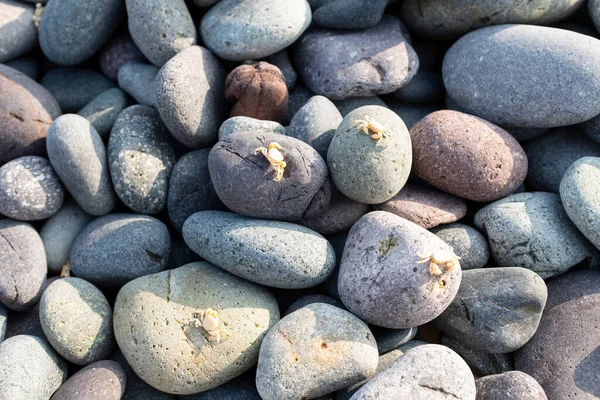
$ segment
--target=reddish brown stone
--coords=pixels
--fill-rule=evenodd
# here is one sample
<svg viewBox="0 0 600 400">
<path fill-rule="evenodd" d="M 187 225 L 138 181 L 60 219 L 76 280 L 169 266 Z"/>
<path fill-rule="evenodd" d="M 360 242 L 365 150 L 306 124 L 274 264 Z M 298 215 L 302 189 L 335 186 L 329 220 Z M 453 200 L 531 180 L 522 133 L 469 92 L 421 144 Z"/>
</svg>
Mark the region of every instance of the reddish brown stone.
<svg viewBox="0 0 600 400">
<path fill-rule="evenodd" d="M 441 110 L 430 114 L 414 125 L 410 132 L 413 148 L 413 160 L 412 171 L 420 178 L 437 188 L 460 197 L 481 202 L 490 202 L 504 197 L 515 191 L 525 178 L 528 166 L 527 157 L 522 147 L 508 132 L 485 120 L 468 114 L 449 110 Z"/>
<path fill-rule="evenodd" d="M 237 66 L 228 76 L 225 85 L 225 94 L 228 101 L 234 103 L 230 116 L 244 116 L 259 119 L 283 122 L 287 113 L 288 101 L 288 92 L 283 75 L 278 67 L 265 62 L 260 62 Z"/>
</svg>

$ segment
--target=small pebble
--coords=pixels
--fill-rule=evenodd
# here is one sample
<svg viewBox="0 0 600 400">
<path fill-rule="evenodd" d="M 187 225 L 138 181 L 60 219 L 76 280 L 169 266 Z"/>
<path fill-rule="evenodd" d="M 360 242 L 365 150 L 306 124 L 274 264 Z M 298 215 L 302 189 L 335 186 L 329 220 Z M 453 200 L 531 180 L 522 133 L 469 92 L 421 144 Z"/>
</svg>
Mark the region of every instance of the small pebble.
<svg viewBox="0 0 600 400">
<path fill-rule="evenodd" d="M 243 116 L 237 116 L 227 119 L 220 127 L 218 137 L 221 140 L 230 135 L 240 132 L 272 133 L 286 135 L 286 131 L 284 127 L 277 122 L 257 119 Z"/>
<path fill-rule="evenodd" d="M 356 221 L 365 214 L 371 211 L 369 205 L 357 202 L 348 198 L 335 189 L 332 190 L 330 204 L 324 212 L 317 216 L 303 219 L 301 224 L 323 235 L 332 235 L 349 230 Z"/>
<path fill-rule="evenodd" d="M 154 106 L 155 102 L 154 83 L 159 70 L 157 66 L 140 63 L 128 63 L 120 68 L 118 74 L 118 79 L 119 87 L 126 92 L 137 101 L 138 104 L 149 106 Z"/>
<path fill-rule="evenodd" d="M 525 373 L 518 371 L 510 371 L 502 374 L 488 376 L 480 378 L 475 381 L 477 392 L 476 400 L 502 400 L 506 399 L 533 400 L 546 400 L 548 399 L 543 389 L 535 379 Z"/>
<path fill-rule="evenodd" d="M 443 100 L 445 91 L 443 81 L 441 77 L 438 73 L 429 71 L 419 71 L 410 81 L 407 85 L 397 90 L 393 93 L 396 98 L 402 102 L 407 103 L 414 103 L 418 104 L 425 103 L 435 103 Z"/>
<path fill-rule="evenodd" d="M 121 366 L 115 361 L 106 360 L 95 362 L 80 370 L 69 378 L 53 395 L 51 400 L 76 400 L 80 399 L 93 400 L 120 400 L 125 390 L 126 384 L 126 377 L 125 372 Z"/>
<path fill-rule="evenodd" d="M 439 226 L 431 230 L 435 235 L 439 237 L 453 248 L 454 252 L 460 259 L 461 266 L 462 270 L 466 270 L 478 268 L 483 268 L 487 263 L 489 259 L 489 247 L 486 238 L 477 230 L 470 226 L 458 223 Z"/>
<path fill-rule="evenodd" d="M 101 71 L 113 81 L 118 81 L 118 73 L 121 67 L 128 63 L 143 63 L 147 61 L 145 57 L 137 47 L 129 34 L 128 30 L 124 30 L 113 35 L 113 36 L 99 53 Z"/>
<path fill-rule="evenodd" d="M 38 33 L 33 21 L 33 17 L 35 9 L 33 5 L 14 0 L 0 0 L 0 25 L 2 28 L 2 35 L 0 35 L 0 63 L 19 57 L 35 49 L 38 45 Z"/>
<path fill-rule="evenodd" d="M 37 80 L 40 70 L 40 61 L 35 53 L 30 53 L 23 56 L 12 59 L 8 61 L 4 62 L 4 65 L 12 68 L 24 74 L 33 80 Z"/>
<path fill-rule="evenodd" d="M 514 370 L 513 353 L 505 353 L 493 354 L 472 348 L 470 345 L 449 336 L 443 335 L 441 339 L 441 344 L 446 346 L 453 350 L 457 353 L 465 360 L 476 376 L 483 376 L 499 374 L 509 371 Z"/>
<path fill-rule="evenodd" d="M 326 28 L 356 30 L 357 29 L 365 29 L 373 27 L 382 19 L 388 0 L 374 0 L 366 2 L 359 0 L 309 0 L 313 13 L 312 17 L 314 24 Z"/>
<path fill-rule="evenodd" d="M 417 333 L 417 328 L 397 329 L 391 329 L 375 326 L 371 326 L 372 332 L 376 340 L 378 346 L 378 350 L 380 355 L 390 352 L 412 341 Z"/>
<path fill-rule="evenodd" d="M 127 96 L 120 88 L 113 88 L 101 93 L 92 100 L 85 106 L 76 113 L 87 119 L 103 140 L 107 140 L 111 130 L 118 116 L 127 106 Z"/>
</svg>

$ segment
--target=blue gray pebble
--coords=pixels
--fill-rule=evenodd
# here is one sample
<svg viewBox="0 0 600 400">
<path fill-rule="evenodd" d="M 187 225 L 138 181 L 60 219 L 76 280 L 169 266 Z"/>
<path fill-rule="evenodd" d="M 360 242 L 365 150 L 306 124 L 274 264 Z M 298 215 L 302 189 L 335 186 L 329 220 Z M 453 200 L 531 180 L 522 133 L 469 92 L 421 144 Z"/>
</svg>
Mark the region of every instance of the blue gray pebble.
<svg viewBox="0 0 600 400">
<path fill-rule="evenodd" d="M 128 63 L 119 69 L 118 78 L 119 87 L 129 94 L 132 97 L 141 105 L 154 106 L 155 102 L 154 83 L 159 70 L 157 66 L 141 63 Z"/>
<path fill-rule="evenodd" d="M 23 56 L 4 62 L 5 65 L 10 67 L 26 75 L 33 80 L 37 80 L 40 70 L 40 61 L 35 53 L 30 53 Z"/>
<path fill-rule="evenodd" d="M 417 333 L 417 328 L 397 329 L 390 329 L 372 325 L 371 329 L 377 343 L 378 349 L 380 355 L 385 354 L 398 348 L 412 341 Z"/>
<path fill-rule="evenodd" d="M 310 304 L 319 303 L 323 303 L 345 309 L 344 305 L 339 300 L 329 296 L 321 294 L 315 294 L 311 295 L 306 295 L 301 297 L 297 300 L 292 303 L 285 311 L 284 316 L 292 313 Z"/>
<path fill-rule="evenodd" d="M 96 130 L 102 139 L 107 139 L 114 124 L 118 116 L 127 106 L 128 101 L 127 96 L 120 88 L 113 88 L 101 93 L 92 100 L 80 110 L 76 113 L 87 119 Z"/>
<path fill-rule="evenodd" d="M 298 77 L 293 65 L 288 54 L 287 50 L 284 49 L 276 53 L 264 58 L 264 62 L 265 61 L 279 68 L 284 78 L 284 80 L 288 89 L 289 90 L 293 89 L 296 85 Z"/>
<path fill-rule="evenodd" d="M 443 81 L 441 77 L 438 73 L 429 71 L 419 71 L 407 84 L 393 93 L 394 96 L 399 100 L 405 103 L 415 103 L 419 104 L 424 103 L 434 103 L 443 101 L 445 92 Z"/>
<path fill-rule="evenodd" d="M 221 124 L 218 135 L 219 141 L 230 135 L 240 132 L 249 132 L 272 133 L 286 135 L 286 130 L 282 125 L 274 121 L 260 120 L 253 118 L 241 116 L 237 116 L 228 119 Z"/>
<path fill-rule="evenodd" d="M 2 33 L 0 36 L 0 64 L 25 54 L 34 49 L 38 46 L 38 37 L 37 30 L 33 22 L 34 6 L 29 4 L 14 0 L 0 0 L 0 27 L 2 27 Z"/>
<path fill-rule="evenodd" d="M 380 21 L 388 4 L 388 0 L 372 0 L 367 2 L 360 0 L 309 0 L 313 13 L 312 18 L 315 25 L 321 26 L 327 28 L 354 30 L 352 29 L 364 29 L 373 27 Z"/>
<path fill-rule="evenodd" d="M 489 259 L 489 247 L 486 238 L 477 230 L 470 226 L 459 223 L 454 223 L 436 227 L 431 230 L 435 235 L 439 237 L 452 247 L 456 255 L 460 258 L 461 268 L 464 270 L 479 268 L 483 268 L 487 263 Z"/>
<path fill-rule="evenodd" d="M 514 366 L 513 353 L 504 353 L 492 354 L 481 350 L 475 349 L 467 343 L 446 335 L 442 335 L 441 344 L 446 346 L 458 353 L 467 363 L 475 374 L 481 376 L 492 375 L 514 370 Z"/>
</svg>

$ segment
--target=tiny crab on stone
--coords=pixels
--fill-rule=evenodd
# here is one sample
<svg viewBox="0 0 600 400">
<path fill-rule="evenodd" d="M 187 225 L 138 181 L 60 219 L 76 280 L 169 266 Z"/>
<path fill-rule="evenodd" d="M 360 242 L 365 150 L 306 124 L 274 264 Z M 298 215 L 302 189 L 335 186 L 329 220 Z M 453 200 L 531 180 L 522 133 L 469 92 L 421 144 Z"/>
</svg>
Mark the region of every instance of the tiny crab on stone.
<svg viewBox="0 0 600 400">
<path fill-rule="evenodd" d="M 380 123 L 373 120 L 367 115 L 364 120 L 353 120 L 354 125 L 358 130 L 362 130 L 365 134 L 370 135 L 372 139 L 377 140 L 388 137 L 390 134 Z"/>
<path fill-rule="evenodd" d="M 460 259 L 461 258 L 457 256 L 450 250 L 437 250 L 428 256 L 424 256 L 420 255 L 421 259 L 417 264 L 423 264 L 429 262 L 429 273 L 432 275 L 440 275 L 445 272 L 452 272 Z"/>
<path fill-rule="evenodd" d="M 207 336 L 207 340 L 212 343 L 220 343 L 222 335 L 230 334 L 228 333 L 230 332 L 222 328 L 222 322 L 219 317 L 218 312 L 212 308 L 208 308 L 207 310 L 194 313 L 192 319 L 185 321 L 188 325 L 198 328 L 201 328 Z"/>
<path fill-rule="evenodd" d="M 44 6 L 40 3 L 36 3 L 34 15 L 33 14 L 32 20 L 36 28 L 39 28 L 44 10 Z"/>
<path fill-rule="evenodd" d="M 273 179 L 273 181 L 280 181 L 283 177 L 284 171 L 286 166 L 286 162 L 284 161 L 284 157 L 280 150 L 283 150 L 282 146 L 275 142 L 269 144 L 268 149 L 264 147 L 260 147 L 255 150 L 255 154 L 262 153 L 267 159 L 270 163 L 270 167 L 272 167 L 276 171 L 276 175 Z"/>
</svg>

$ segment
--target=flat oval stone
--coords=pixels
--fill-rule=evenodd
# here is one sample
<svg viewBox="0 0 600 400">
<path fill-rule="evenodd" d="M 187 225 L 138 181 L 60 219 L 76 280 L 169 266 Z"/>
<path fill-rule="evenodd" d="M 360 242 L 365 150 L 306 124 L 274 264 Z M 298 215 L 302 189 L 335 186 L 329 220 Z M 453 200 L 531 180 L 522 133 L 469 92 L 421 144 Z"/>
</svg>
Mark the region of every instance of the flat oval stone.
<svg viewBox="0 0 600 400">
<path fill-rule="evenodd" d="M 197 43 L 197 34 L 195 26 L 184 0 L 173 0 L 166 2 L 159 0 L 125 0 L 127 10 L 129 31 L 134 42 L 144 55 L 154 64 L 160 67 L 180 52 Z"/>
<path fill-rule="evenodd" d="M 413 149 L 413 171 L 417 176 L 436 188 L 466 199 L 483 202 L 489 202 L 505 197 L 515 191 L 524 180 L 526 176 L 528 165 L 526 154 L 517 141 L 507 132 L 501 128 L 475 116 L 451 110 L 441 110 L 428 115 L 411 128 L 410 133 Z"/>
<path fill-rule="evenodd" d="M 592 250 L 590 245 L 569 219 L 557 194 L 542 192 L 530 192 L 512 195 L 488 205 L 476 213 L 474 220 L 475 225 L 487 235 L 493 257 L 499 267 L 511 267 L 516 266 L 530 269 L 545 279 L 564 272 L 592 255 Z"/>
<path fill-rule="evenodd" d="M 390 212 L 406 219 L 426 229 L 429 229 L 439 225 L 454 222 L 464 217 L 467 212 L 467 205 L 465 201 L 449 194 L 442 192 L 424 185 L 412 184 L 408 183 L 391 199 L 381 204 L 374 205 L 373 209 L 379 211 L 385 211 Z"/>
<path fill-rule="evenodd" d="M 83 117 L 73 114 L 68 114 L 60 117 L 53 123 L 48 133 L 47 146 L 50 161 L 56 173 L 60 176 L 67 189 L 83 210 L 92 215 L 97 216 L 107 214 L 116 206 L 117 198 L 111 181 L 107 155 L 103 141 L 90 123 Z"/>
<path fill-rule="evenodd" d="M 101 287 L 111 287 L 120 286 L 135 278 L 164 270 L 166 266 L 170 251 L 170 237 L 167 227 L 160 221 L 151 217 L 134 214 L 111 214 L 98 218 L 84 228 L 76 239 L 71 248 L 70 259 L 73 274 Z"/>
<path fill-rule="evenodd" d="M 256 377 L 257 389 L 262 399 L 267 400 L 313 398 L 330 393 L 366 379 L 375 374 L 378 362 L 377 345 L 367 325 L 349 312 L 328 304 L 318 303 L 308 305 L 285 317 L 275 325 L 265 338 L 261 346 Z"/>
<path fill-rule="evenodd" d="M 231 61 L 258 60 L 273 54 L 289 46 L 298 39 L 311 23 L 311 11 L 307 0 L 290 0 L 283 2 L 276 0 L 263 0 L 259 2 L 247 0 L 221 0 L 204 15 L 200 24 L 200 31 L 202 39 L 206 46 L 221 58 Z"/>
<path fill-rule="evenodd" d="M 474 378 L 468 366 L 460 356 L 445 346 L 433 344 L 427 344 L 414 347 L 364 385 L 352 398 L 353 400 L 419 398 L 424 399 L 447 399 L 474 400 L 476 391 Z"/>
<path fill-rule="evenodd" d="M 312 16 L 314 24 L 320 26 L 327 28 L 353 30 L 370 28 L 376 25 L 381 19 L 388 3 L 388 0 L 374 0 L 366 2 L 359 0 L 309 0 L 313 12 Z"/>
<path fill-rule="evenodd" d="M 443 225 L 430 230 L 453 248 L 454 252 L 460 259 L 462 270 L 466 270 L 478 268 L 483 268 L 487 263 L 489 259 L 489 247 L 486 238 L 477 230 L 470 226 L 458 223 Z"/>
<path fill-rule="evenodd" d="M 286 135 L 286 130 L 282 125 L 274 121 L 261 120 L 253 118 L 241 116 L 236 116 L 228 119 L 221 124 L 218 135 L 219 141 L 230 135 L 240 132 L 251 132 L 272 133 Z"/>
<path fill-rule="evenodd" d="M 331 100 L 340 100 L 350 97 L 360 97 L 391 93 L 408 83 L 417 72 L 419 65 L 418 57 L 404 35 L 403 26 L 399 19 L 389 15 L 383 17 L 380 23 L 375 27 L 363 30 L 349 31 L 312 28 L 303 35 L 295 46 L 295 59 L 298 72 L 307 86 L 315 93 L 325 96 Z"/>
<path fill-rule="evenodd" d="M 204 211 L 195 214 L 188 218 L 183 227 L 183 236 L 186 243 L 190 248 L 204 259 L 238 276 L 263 285 L 281 288 L 294 289 L 314 287 L 326 280 L 334 269 L 336 257 L 333 248 L 325 238 L 315 232 L 301 226 L 285 222 L 251 219 L 231 213 L 214 211 Z"/>
<path fill-rule="evenodd" d="M 196 393 L 216 387 L 230 380 L 256 364 L 261 343 L 265 335 L 279 319 L 279 312 L 276 300 L 265 288 L 234 276 L 206 262 L 198 262 L 157 274 L 141 277 L 124 286 L 117 297 L 114 314 L 114 330 L 119 347 L 136 374 L 152 386 L 162 391 L 179 395 Z M 219 322 L 220 338 L 210 334 L 201 326 L 194 325 L 193 316 L 209 309 L 215 310 Z"/>
<path fill-rule="evenodd" d="M 404 123 L 395 113 L 386 108 L 375 106 L 365 106 L 350 112 L 338 127 L 329 147 L 327 158 L 327 163 L 333 180 L 338 190 L 351 199 L 362 203 L 375 204 L 384 202 L 394 197 L 406 183 L 411 169 L 412 157 L 411 139 Z M 373 131 L 369 130 L 367 135 L 360 127 L 361 121 L 367 124 L 371 121 L 378 124 L 386 130 L 387 137 L 376 139 L 371 138 Z"/>
<path fill-rule="evenodd" d="M 418 326 L 428 322 L 439 316 L 452 301 L 459 288 L 462 273 L 459 262 L 455 259 L 455 266 L 451 269 L 445 267 L 440 275 L 431 274 L 429 262 L 422 263 L 424 258 L 438 251 L 452 252 L 451 247 L 431 233 L 411 222 L 388 212 L 374 211 L 362 217 L 351 229 L 346 243 L 341 261 L 338 284 L 339 293 L 342 301 L 349 310 L 367 322 L 392 329 L 403 329 Z"/>
<path fill-rule="evenodd" d="M 128 99 L 126 94 L 120 88 L 113 88 L 101 93 L 92 100 L 85 106 L 76 113 L 87 119 L 103 140 L 108 139 L 112 127 L 118 116 L 127 106 Z"/>
<path fill-rule="evenodd" d="M 486 268 L 463 271 L 462 283 L 456 296 L 450 305 L 435 321 L 435 325 L 440 331 L 468 344 L 474 348 L 491 353 L 507 353 L 515 351 L 529 341 L 537 329 L 547 298 L 547 288 L 541 277 L 532 271 L 522 268 L 512 268 Z"/>
<path fill-rule="evenodd" d="M 524 400 L 546 400 L 548 399 L 543 389 L 534 378 L 520 371 L 510 371 L 502 374 L 482 377 L 475 381 L 477 392 L 476 400 L 499 400 L 512 397 Z"/>
<path fill-rule="evenodd" d="M 141 63 L 128 63 L 121 67 L 118 74 L 118 82 L 121 89 L 122 89 L 135 99 L 139 104 L 152 107 L 155 103 L 155 98 L 154 83 L 159 70 L 157 66 Z"/>
<path fill-rule="evenodd" d="M 356 221 L 365 214 L 371 211 L 369 205 L 357 202 L 348 198 L 334 189 L 332 191 L 330 204 L 324 212 L 317 216 L 303 219 L 301 224 L 323 235 L 332 235 L 349 230 Z"/>
<path fill-rule="evenodd" d="M 533 338 L 515 354 L 515 368 L 532 376 L 543 388 L 549 399 L 582 398 L 594 398 L 598 392 L 598 365 L 600 365 L 600 327 L 597 323 L 600 304 L 600 292 L 598 284 L 600 272 L 589 270 L 569 272 L 548 282 L 548 301 L 537 331 Z"/>
<path fill-rule="evenodd" d="M 162 122 L 158 113 L 151 107 L 140 105 L 134 105 L 124 110 L 116 120 L 110 135 L 108 146 L 108 162 L 113 183 L 117 194 L 124 204 L 136 212 L 146 214 L 156 214 L 166 208 L 169 180 L 176 161 L 175 151 L 171 143 L 169 133 Z"/>
<path fill-rule="evenodd" d="M 39 38 L 42 51 L 49 60 L 59 65 L 69 66 L 79 64 L 86 60 L 96 53 L 115 30 L 125 15 L 125 9 L 122 0 L 95 0 L 79 2 L 75 2 L 68 0 L 53 0 L 43 9 L 43 16 L 39 24 Z"/>
<path fill-rule="evenodd" d="M 38 46 L 38 37 L 37 30 L 33 22 L 35 8 L 31 5 L 19 1 L 11 0 L 0 0 L 0 26 L 4 27 L 0 40 L 0 63 L 16 58 L 33 50 Z"/>
<path fill-rule="evenodd" d="M 441 344 L 451 349 L 461 356 L 469 366 L 476 376 L 484 376 L 496 374 L 500 374 L 505 372 L 514 370 L 513 353 L 505 353 L 493 354 L 478 350 L 465 343 L 446 335 L 442 335 Z"/>
<path fill-rule="evenodd" d="M 145 57 L 137 47 L 130 35 L 128 29 L 122 29 L 113 36 L 99 53 L 100 66 L 103 73 L 113 81 L 117 81 L 120 68 L 128 63 L 143 63 L 147 61 Z"/>
<path fill-rule="evenodd" d="M 100 290 L 90 283 L 80 278 L 70 277 L 56 280 L 44 291 L 40 303 L 40 322 L 46 337 L 56 351 L 69 361 L 78 365 L 87 365 L 106 358 L 110 355 L 115 345 L 112 329 L 112 310 L 107 300 Z"/>
<path fill-rule="evenodd" d="M 0 213 L 10 218 L 27 221 L 43 220 L 50 217 L 59 211 L 63 204 L 64 198 L 64 189 L 59 179 L 47 159 L 36 156 L 24 156 L 11 161 L 0 167 Z"/>
<path fill-rule="evenodd" d="M 570 219 L 594 246 L 600 250 L 600 157 L 583 157 L 570 166 L 566 172 L 560 184 L 560 196 L 565 210 Z"/>
<path fill-rule="evenodd" d="M 70 400 L 78 398 L 84 398 L 87 400 L 120 400 L 125 391 L 126 383 L 126 376 L 124 370 L 116 361 L 105 360 L 93 363 L 80 370 L 68 379 L 53 395 L 51 400 Z"/>
<path fill-rule="evenodd" d="M 6 340 L 0 343 L 0 383 L 0 399 L 49 399 L 67 378 L 67 364 L 52 348 L 45 339 L 33 336 L 19 335 Z"/>
<path fill-rule="evenodd" d="M 53 120 L 61 114 L 61 110 L 57 102 L 47 90 L 32 79 L 13 68 L 0 64 L 0 125 L 2 129 L 0 133 L 0 165 L 19 157 L 27 155 L 45 155 L 45 140 L 48 129 Z"/>
<path fill-rule="evenodd" d="M 314 149 L 300 140 L 282 135 L 249 132 L 227 136 L 213 147 L 209 155 L 209 170 L 215 190 L 221 200 L 230 210 L 249 217 L 295 221 L 299 221 L 305 216 L 315 216 L 324 211 L 330 201 L 330 196 L 327 167 L 324 161 Z M 282 148 L 280 152 L 286 164 L 282 179 L 276 182 L 276 173 L 267 158 L 256 149 L 263 148 L 267 150 L 272 143 L 278 143 Z"/>
<path fill-rule="evenodd" d="M 0 222 L 0 270 L 5 277 L 12 278 L 0 280 L 0 302 L 10 309 L 16 311 L 24 311 L 31 308 L 39 301 L 46 279 L 46 258 L 43 244 L 36 230 L 27 223 L 2 218 Z"/>
<path fill-rule="evenodd" d="M 600 114 L 600 104 L 595 100 L 600 94 L 600 74 L 596 67 L 600 62 L 600 42 L 595 38 L 569 31 L 554 28 L 524 25 L 503 25 L 479 29 L 464 36 L 455 43 L 446 54 L 443 65 L 443 79 L 448 94 L 469 113 L 473 114 L 499 125 L 540 128 L 562 126 L 580 123 Z"/>
<path fill-rule="evenodd" d="M 224 94 L 225 70 L 218 59 L 208 50 L 199 46 L 192 46 L 169 60 L 158 73 L 155 83 L 155 92 L 156 106 L 164 123 L 175 138 L 184 145 L 191 148 L 199 148 L 212 145 L 217 138 L 217 132 L 220 125 L 227 115 L 227 106 Z"/>
</svg>

